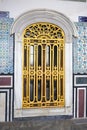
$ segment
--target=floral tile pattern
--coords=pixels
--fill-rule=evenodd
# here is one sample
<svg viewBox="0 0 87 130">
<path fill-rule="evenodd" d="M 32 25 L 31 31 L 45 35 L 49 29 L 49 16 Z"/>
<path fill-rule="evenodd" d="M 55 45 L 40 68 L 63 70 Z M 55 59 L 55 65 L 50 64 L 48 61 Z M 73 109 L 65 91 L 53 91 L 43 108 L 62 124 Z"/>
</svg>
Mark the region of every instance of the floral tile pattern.
<svg viewBox="0 0 87 130">
<path fill-rule="evenodd" d="M 13 18 L 9 18 L 9 13 L 3 12 L 2 11 L 2 16 L 0 11 L 0 74 L 9 74 L 7 73 L 12 74 L 13 72 L 13 40 L 11 36 L 10 38 L 10 29 L 13 22 Z"/>
<path fill-rule="evenodd" d="M 78 35 L 77 39 L 74 40 L 73 47 L 73 55 L 74 69 L 73 70 L 75 74 L 79 73 L 84 74 L 82 73 L 87 73 L 87 23 L 79 22 L 77 23 L 75 23 L 77 29 Z"/>
</svg>

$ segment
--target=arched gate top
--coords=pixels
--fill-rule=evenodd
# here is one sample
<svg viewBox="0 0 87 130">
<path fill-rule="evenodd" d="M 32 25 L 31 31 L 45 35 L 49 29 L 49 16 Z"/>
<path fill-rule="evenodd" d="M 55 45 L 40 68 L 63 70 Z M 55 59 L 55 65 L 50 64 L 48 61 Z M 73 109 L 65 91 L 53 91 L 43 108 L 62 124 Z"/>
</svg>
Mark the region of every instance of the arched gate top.
<svg viewBox="0 0 87 130">
<path fill-rule="evenodd" d="M 24 30 L 28 25 L 33 24 L 39 22 L 48 22 L 56 25 L 63 29 L 65 34 L 66 39 L 66 43 L 72 43 L 72 36 L 76 37 L 77 35 L 77 31 L 75 26 L 74 23 L 72 23 L 70 19 L 63 14 L 56 11 L 45 9 L 39 9 L 35 10 L 32 10 L 25 13 L 21 15 L 15 20 L 11 29 L 11 34 L 16 33 L 20 34 L 21 36 Z"/>
</svg>

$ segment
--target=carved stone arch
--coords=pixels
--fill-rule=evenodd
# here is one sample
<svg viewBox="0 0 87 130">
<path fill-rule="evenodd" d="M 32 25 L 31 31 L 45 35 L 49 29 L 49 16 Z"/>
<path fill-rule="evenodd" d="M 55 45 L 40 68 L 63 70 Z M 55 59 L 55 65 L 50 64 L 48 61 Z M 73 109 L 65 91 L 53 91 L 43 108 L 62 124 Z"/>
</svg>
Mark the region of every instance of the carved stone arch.
<svg viewBox="0 0 87 130">
<path fill-rule="evenodd" d="M 75 36 L 76 38 L 77 34 L 76 28 L 75 26 L 70 20 L 70 19 L 63 14 L 56 11 L 45 9 L 41 9 L 43 10 L 32 10 L 25 13 L 19 16 L 15 21 L 12 27 L 11 31 L 12 35 L 14 33 L 20 33 L 20 35 L 21 35 L 23 31 L 28 25 L 38 22 L 47 22 L 51 23 L 50 22 L 55 24 L 62 28 L 64 30 L 66 37 L 66 42 L 69 43 L 67 42 L 71 43 L 72 39 L 72 36 Z"/>
<path fill-rule="evenodd" d="M 77 32 L 75 26 L 70 20 L 69 18 L 68 18 L 64 15 L 56 11 L 45 9 L 38 10 L 40 9 L 36 10 L 32 10 L 25 13 L 18 17 L 15 21 L 13 25 L 11 30 L 11 34 L 15 33 L 15 44 L 14 67 L 15 65 L 14 72 L 14 109 L 14 117 L 21 117 L 42 116 L 59 115 L 72 115 L 73 113 L 73 109 L 72 111 L 73 105 L 72 101 L 73 91 L 73 87 L 72 83 L 73 78 L 72 77 L 73 73 L 72 68 L 72 50 L 73 36 L 75 37 L 77 36 Z M 54 24 L 58 26 L 63 29 L 63 30 L 65 34 L 65 106 L 62 108 L 53 108 L 47 109 L 49 108 L 41 109 L 42 108 L 34 109 L 22 109 L 22 34 L 24 30 L 28 25 L 33 24 L 38 22 L 46 22 Z"/>
</svg>

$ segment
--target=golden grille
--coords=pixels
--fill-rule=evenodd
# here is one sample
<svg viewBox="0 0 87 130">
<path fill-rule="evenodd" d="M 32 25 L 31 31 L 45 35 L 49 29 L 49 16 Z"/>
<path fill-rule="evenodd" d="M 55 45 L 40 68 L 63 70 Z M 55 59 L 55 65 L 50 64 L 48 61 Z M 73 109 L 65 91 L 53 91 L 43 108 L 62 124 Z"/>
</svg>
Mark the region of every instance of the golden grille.
<svg viewBox="0 0 87 130">
<path fill-rule="evenodd" d="M 63 30 L 59 27 L 53 24 L 49 23 L 37 23 L 30 25 L 24 30 L 23 35 L 23 103 L 22 101 L 23 108 L 27 108 L 50 107 L 63 107 L 64 105 L 64 34 Z"/>
</svg>

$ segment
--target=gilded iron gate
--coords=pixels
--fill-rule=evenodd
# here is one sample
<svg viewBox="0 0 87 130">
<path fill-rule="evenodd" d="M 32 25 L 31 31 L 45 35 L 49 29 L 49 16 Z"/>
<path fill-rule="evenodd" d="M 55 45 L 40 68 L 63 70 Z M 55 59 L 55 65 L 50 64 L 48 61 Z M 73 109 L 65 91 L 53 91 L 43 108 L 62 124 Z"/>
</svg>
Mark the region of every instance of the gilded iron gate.
<svg viewBox="0 0 87 130">
<path fill-rule="evenodd" d="M 48 107 L 63 107 L 64 105 L 65 100 L 64 91 L 65 87 L 64 86 L 64 34 L 63 30 L 59 27 L 53 24 L 49 23 L 37 23 L 30 25 L 24 30 L 23 37 L 23 108 L 29 108 Z"/>
</svg>

